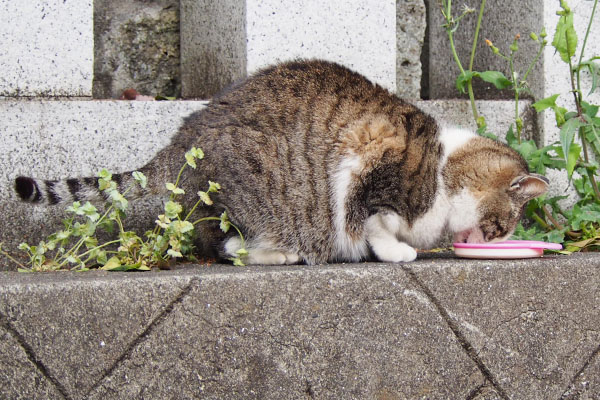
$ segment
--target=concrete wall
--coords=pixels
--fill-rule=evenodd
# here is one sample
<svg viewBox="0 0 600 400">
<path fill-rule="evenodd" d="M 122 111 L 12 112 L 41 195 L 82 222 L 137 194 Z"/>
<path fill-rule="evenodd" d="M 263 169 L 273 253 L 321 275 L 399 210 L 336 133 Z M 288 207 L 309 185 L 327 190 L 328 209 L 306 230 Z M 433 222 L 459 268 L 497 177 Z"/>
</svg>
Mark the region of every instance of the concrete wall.
<svg viewBox="0 0 600 400">
<path fill-rule="evenodd" d="M 0 75 L 0 96 L 90 96 L 92 91 L 93 63 L 93 35 L 92 0 L 74 1 L 45 0 L 33 2 L 2 0 L 0 4 L 0 39 L 2 43 L 0 54 L 0 64 L 2 68 Z"/>
<path fill-rule="evenodd" d="M 389 89 L 411 98 L 419 98 L 420 64 L 420 50 L 423 40 L 425 24 L 425 9 L 421 0 L 414 0 L 397 2 L 390 0 L 376 2 L 359 0 L 337 0 L 332 2 L 306 1 L 281 2 L 277 1 L 239 0 L 219 2 L 183 0 L 182 5 L 182 57 L 183 97 L 203 97 L 210 96 L 227 84 L 272 63 L 298 58 L 322 58 L 343 63 Z"/>
</svg>

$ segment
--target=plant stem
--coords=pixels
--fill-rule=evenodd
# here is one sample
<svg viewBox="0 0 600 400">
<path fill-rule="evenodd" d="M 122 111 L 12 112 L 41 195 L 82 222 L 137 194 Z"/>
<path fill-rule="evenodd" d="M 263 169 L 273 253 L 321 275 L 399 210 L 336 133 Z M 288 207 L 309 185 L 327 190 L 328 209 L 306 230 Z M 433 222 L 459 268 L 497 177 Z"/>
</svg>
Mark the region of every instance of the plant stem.
<svg viewBox="0 0 600 400">
<path fill-rule="evenodd" d="M 11 261 L 16 264 L 23 269 L 29 269 L 19 262 L 9 254 L 6 252 L 0 249 L 0 254 L 4 255 L 6 257 Z"/>
<path fill-rule="evenodd" d="M 526 81 L 528 76 L 531 72 L 533 68 L 538 61 L 542 54 L 545 47 L 545 46 L 542 39 L 542 42 L 538 51 L 535 57 L 530 64 L 524 75 L 522 81 Z"/>
<path fill-rule="evenodd" d="M 515 124 L 517 132 L 517 136 L 518 144 L 520 145 L 522 141 L 521 138 L 521 133 L 522 129 L 519 123 L 516 122 L 519 120 L 519 90 L 520 90 L 516 75 L 514 68 L 514 54 L 511 50 L 511 54 L 509 58 L 509 66 L 512 84 L 513 84 L 515 100 Z"/>
<path fill-rule="evenodd" d="M 202 201 L 201 199 L 199 200 L 198 200 L 186 216 L 184 220 L 185 221 L 189 220 L 188 219 L 192 214 L 198 206 Z"/>
<path fill-rule="evenodd" d="M 475 31 L 472 47 L 469 65 L 469 71 L 472 71 L 476 49 L 476 44 L 477 46 L 479 32 L 481 25 L 486 0 L 482 0 L 479 13 Z"/>
<path fill-rule="evenodd" d="M 583 116 L 583 112 L 581 104 L 582 100 L 582 95 L 580 90 L 576 88 L 575 75 L 570 57 L 568 62 L 569 66 L 569 72 L 571 80 L 571 86 L 577 110 L 577 117 L 584 122 Z M 584 127 L 580 127 L 578 131 L 579 137 L 581 141 L 584 155 L 584 159 L 586 163 L 589 163 L 589 157 L 587 149 L 587 140 L 585 136 Z M 600 190 L 595 180 L 594 175 L 588 168 L 586 171 L 594 192 L 597 202 L 600 202 Z M 579 77 L 579 68 L 577 68 L 577 86 L 580 86 Z M 594 11 L 596 5 L 598 0 L 595 0 L 594 7 Z M 567 51 L 570 52 L 568 45 L 568 39 L 567 42 Z M 581 53 L 583 55 L 583 48 Z"/>
<path fill-rule="evenodd" d="M 549 231 L 552 230 L 552 227 L 541 217 L 536 213 L 538 212 L 532 212 L 532 216 L 534 220 L 540 224 L 543 228 Z"/>
<path fill-rule="evenodd" d="M 578 63 L 577 68 L 577 89 L 581 94 L 580 79 L 580 66 L 582 62 L 584 54 L 584 52 L 587 42 L 591 28 L 598 0 L 595 0 L 594 3 L 589 22 L 588 23 L 586 32 L 582 46 Z"/>
<path fill-rule="evenodd" d="M 552 215 L 546 208 L 545 206 L 542 206 L 542 209 L 544 213 L 546 218 L 550 221 L 555 228 L 559 230 L 563 230 L 564 228 Z"/>
<path fill-rule="evenodd" d="M 475 32 L 473 40 L 468 70 L 470 73 L 473 69 L 474 60 L 475 56 L 476 48 L 484 10 L 485 6 L 486 0 L 482 0 L 478 16 Z M 475 101 L 474 93 L 472 85 L 472 78 L 468 80 L 467 84 L 469 99 L 473 115 L 476 122 L 479 126 L 479 116 Z"/>
<path fill-rule="evenodd" d="M 464 75 L 465 71 L 463 67 L 457 54 L 453 38 L 453 34 L 452 32 L 448 30 L 447 32 L 449 37 L 450 47 L 451 45 L 451 51 L 455 60 L 455 61 L 461 72 Z"/>
<path fill-rule="evenodd" d="M 594 177 L 592 171 L 586 168 L 586 171 L 594 192 L 595 197 L 597 202 L 600 202 L 600 191 Z M 586 139 L 582 136 L 584 136 L 584 127 L 579 127 L 579 134 L 581 139 L 585 162 L 589 164 L 589 157 L 588 153 Z"/>
</svg>

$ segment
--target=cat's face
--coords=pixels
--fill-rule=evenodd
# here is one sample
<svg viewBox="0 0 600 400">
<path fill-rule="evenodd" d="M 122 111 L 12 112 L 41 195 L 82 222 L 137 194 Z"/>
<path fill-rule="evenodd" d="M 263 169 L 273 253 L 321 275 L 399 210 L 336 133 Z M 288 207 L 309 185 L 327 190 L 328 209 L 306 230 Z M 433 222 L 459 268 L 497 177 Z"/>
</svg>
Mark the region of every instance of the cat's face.
<svg viewBox="0 0 600 400">
<path fill-rule="evenodd" d="M 503 185 L 498 188 L 492 188 L 479 196 L 473 195 L 475 203 L 476 222 L 465 228 L 454 234 L 454 242 L 482 243 L 506 240 L 514 231 L 524 212 L 525 207 L 528 201 L 543 194 L 547 188 L 548 182 L 545 177 L 535 174 L 528 174 L 515 177 L 508 185 Z"/>
<path fill-rule="evenodd" d="M 450 156 L 443 175 L 450 190 L 450 200 L 454 211 L 450 218 L 449 228 L 454 234 L 454 242 L 482 243 L 506 240 L 513 232 L 522 216 L 527 202 L 545 193 L 548 187 L 548 180 L 541 175 L 529 173 L 525 161 L 513 150 L 501 144 L 482 138 L 477 138 Z"/>
</svg>

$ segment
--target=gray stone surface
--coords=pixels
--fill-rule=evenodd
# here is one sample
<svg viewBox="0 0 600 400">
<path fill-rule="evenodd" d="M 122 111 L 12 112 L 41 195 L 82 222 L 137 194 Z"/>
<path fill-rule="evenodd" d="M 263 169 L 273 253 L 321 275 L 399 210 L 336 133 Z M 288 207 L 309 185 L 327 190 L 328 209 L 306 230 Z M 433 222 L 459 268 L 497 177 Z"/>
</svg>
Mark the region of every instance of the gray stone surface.
<svg viewBox="0 0 600 400">
<path fill-rule="evenodd" d="M 550 258 L 533 261 L 509 261 L 500 263 L 491 261 L 466 262 L 459 267 L 450 261 L 425 266 L 416 264 L 407 266 L 419 281 L 431 291 L 431 295 L 445 310 L 456 328 L 473 347 L 474 351 L 501 385 L 510 399 L 538 399 L 543 392 L 544 398 L 557 399 L 567 392 L 571 382 L 576 379 L 575 388 L 581 389 L 584 381 L 594 389 L 588 387 L 588 394 L 600 395 L 600 388 L 595 381 L 585 380 L 586 376 L 594 377 L 600 336 L 597 305 L 600 298 L 600 284 L 597 273 L 597 255 L 590 259 L 583 255 L 567 258 Z"/>
<path fill-rule="evenodd" d="M 3 317 L 0 318 L 0 398 L 7 399 L 60 399 L 64 397 L 54 383 L 44 375 L 36 365 L 28 356 L 27 352 L 21 343 L 5 327 L 6 325 Z"/>
<path fill-rule="evenodd" d="M 317 0 L 291 0 L 284 2 L 277 0 L 246 0 L 247 66 L 249 74 L 273 62 L 289 60 L 300 57 L 321 58 L 339 62 L 365 75 L 375 82 L 390 90 L 396 90 L 396 2 L 392 0 L 382 0 L 375 2 L 366 2 L 362 0 L 336 0 L 325 2 Z"/>
<path fill-rule="evenodd" d="M 396 36 L 397 40 L 396 69 L 396 93 L 402 97 L 412 99 L 421 99 L 421 83 L 422 73 L 421 56 L 425 37 L 426 23 L 426 8 L 423 0 L 396 1 Z"/>
<path fill-rule="evenodd" d="M 40 282 L 31 281 L 25 285 L 4 282 L 1 289 L 0 314 L 30 348 L 35 357 L 38 369 L 45 369 L 49 377 L 58 384 L 66 398 L 81 398 L 110 371 L 111 367 L 144 335 L 146 331 L 182 293 L 187 283 L 186 278 L 175 278 L 164 281 L 154 279 L 153 274 L 138 277 L 124 276 L 116 280 L 115 276 L 107 277 L 100 273 L 75 277 L 50 276 Z M 19 393 L 22 389 L 29 390 L 30 384 L 22 385 L 31 380 L 27 377 L 12 382 L 13 391 L 8 393 L 7 398 Z"/>
<path fill-rule="evenodd" d="M 527 260 L 502 261 L 462 260 L 450 256 L 421 254 L 416 262 L 402 265 L 370 264 L 271 267 L 181 266 L 176 270 L 145 273 L 71 273 L 23 274 L 0 272 L 0 334 L 4 335 L 0 364 L 13 366 L 10 386 L 3 388 L 6 398 L 16 398 L 21 392 L 54 396 L 53 389 L 70 399 L 191 398 L 250 398 L 481 399 L 592 399 L 600 397 L 598 374 L 598 340 L 600 320 L 596 307 L 600 293 L 597 271 L 600 266 L 598 253 Z"/>
<path fill-rule="evenodd" d="M 501 2 L 487 2 L 479 37 L 473 69 L 477 71 L 492 70 L 499 70 L 510 76 L 507 62 L 492 53 L 483 40 L 488 39 L 505 54 L 509 53 L 509 48 L 516 34 L 520 34 L 519 51 L 516 58 L 515 69 L 524 74 L 532 58 L 538 50 L 538 44 L 533 42 L 528 36 L 531 31 L 539 33 L 543 25 L 545 1 L 539 0 L 508 0 Z M 436 0 L 427 0 L 428 11 L 429 73 L 429 99 L 446 98 L 458 98 L 459 94 L 455 86 L 455 80 L 460 72 L 454 61 L 446 32 L 442 26 L 445 22 L 440 9 L 440 2 Z M 462 2 L 453 2 L 453 14 L 457 17 L 463 12 L 463 3 L 477 10 L 461 20 L 454 39 L 458 55 L 464 68 L 468 68 L 474 32 L 480 4 L 480 0 L 467 0 Z M 473 81 L 475 93 L 477 99 L 506 99 L 513 98 L 511 90 L 499 91 L 489 84 L 477 79 Z M 543 91 L 544 79 L 543 72 L 543 59 L 527 80 L 534 94 L 538 98 Z"/>
<path fill-rule="evenodd" d="M 69 1 L 49 0 L 30 2 L 3 0 L 0 3 L 0 40 L 2 47 L 0 54 L 0 63 L 2 70 L 0 77 L 0 96 L 91 96 L 92 87 L 93 43 L 92 0 Z"/>
<path fill-rule="evenodd" d="M 0 231 L 0 242 L 4 242 L 5 248 L 14 252 L 19 243 L 26 240 L 34 244 L 61 226 L 60 221 L 64 216 L 62 207 L 37 207 L 19 202 L 13 188 L 15 176 L 23 175 L 46 179 L 58 179 L 73 176 L 95 176 L 103 167 L 115 172 L 124 172 L 141 167 L 160 149 L 167 145 L 181 123 L 183 117 L 204 106 L 203 102 L 183 101 L 179 102 L 105 101 L 11 101 L 0 101 L 0 163 L 0 207 L 2 211 Z M 130 223 L 142 231 L 154 220 L 160 199 L 150 199 L 150 203 L 135 203 Z"/>
<path fill-rule="evenodd" d="M 181 57 L 182 97 L 187 98 L 208 98 L 233 82 L 245 76 L 247 72 L 246 45 L 246 0 L 224 0 L 220 1 L 202 0 L 181 0 Z"/>
<path fill-rule="evenodd" d="M 181 93 L 180 60 L 179 0 L 142 1 L 94 0 L 94 68 L 93 97 L 118 99 L 126 88 L 135 88 L 140 94 L 154 96 L 158 95 L 179 97 Z"/>
</svg>

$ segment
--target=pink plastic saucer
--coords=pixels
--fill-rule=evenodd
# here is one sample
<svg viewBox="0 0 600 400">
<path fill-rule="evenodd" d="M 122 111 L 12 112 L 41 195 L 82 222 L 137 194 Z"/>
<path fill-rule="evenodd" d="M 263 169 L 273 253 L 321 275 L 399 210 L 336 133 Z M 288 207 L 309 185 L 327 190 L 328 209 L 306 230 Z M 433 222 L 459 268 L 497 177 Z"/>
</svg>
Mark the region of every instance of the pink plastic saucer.
<svg viewBox="0 0 600 400">
<path fill-rule="evenodd" d="M 459 257 L 468 258 L 495 259 L 506 259 L 527 258 L 542 257 L 544 249 L 557 250 L 561 250 L 563 245 L 556 243 L 550 243 L 538 241 L 512 240 L 494 243 L 454 243 L 453 245 L 455 254 Z"/>
</svg>

